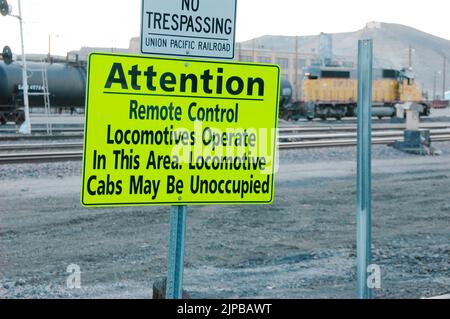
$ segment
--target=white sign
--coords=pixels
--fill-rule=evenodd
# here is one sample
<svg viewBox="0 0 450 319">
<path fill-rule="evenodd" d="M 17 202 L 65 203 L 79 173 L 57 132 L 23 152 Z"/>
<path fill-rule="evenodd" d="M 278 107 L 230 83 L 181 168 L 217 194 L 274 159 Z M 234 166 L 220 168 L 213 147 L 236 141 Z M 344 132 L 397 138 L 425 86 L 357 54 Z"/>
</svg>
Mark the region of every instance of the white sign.
<svg viewBox="0 0 450 319">
<path fill-rule="evenodd" d="M 142 0 L 141 36 L 141 53 L 146 54 L 169 55 L 226 59 L 230 59 L 234 57 L 236 0 Z"/>
</svg>

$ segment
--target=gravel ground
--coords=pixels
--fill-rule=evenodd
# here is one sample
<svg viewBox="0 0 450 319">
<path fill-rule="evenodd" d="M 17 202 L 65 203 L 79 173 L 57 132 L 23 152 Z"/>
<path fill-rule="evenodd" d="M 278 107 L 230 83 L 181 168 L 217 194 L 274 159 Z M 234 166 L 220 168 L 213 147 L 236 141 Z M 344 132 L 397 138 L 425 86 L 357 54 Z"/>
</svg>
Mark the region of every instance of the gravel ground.
<svg viewBox="0 0 450 319">
<path fill-rule="evenodd" d="M 269 206 L 196 206 L 189 209 L 186 249 L 185 288 L 196 298 L 355 298 L 355 170 L 355 147 L 281 151 L 280 168 L 277 177 L 275 203 Z M 167 249 L 169 209 L 165 207 L 150 207 L 85 209 L 80 206 L 81 162 L 10 165 L 0 166 L 1 193 L 0 220 L 0 298 L 150 298 L 152 283 L 165 275 Z M 450 293 L 450 143 L 434 143 L 443 153 L 437 157 L 426 157 L 404 154 L 386 146 L 373 146 L 373 261 L 381 266 L 382 284 L 373 294 L 378 298 L 415 298 Z M 75 263 L 81 267 L 81 289 L 66 288 L 67 266 Z"/>
</svg>

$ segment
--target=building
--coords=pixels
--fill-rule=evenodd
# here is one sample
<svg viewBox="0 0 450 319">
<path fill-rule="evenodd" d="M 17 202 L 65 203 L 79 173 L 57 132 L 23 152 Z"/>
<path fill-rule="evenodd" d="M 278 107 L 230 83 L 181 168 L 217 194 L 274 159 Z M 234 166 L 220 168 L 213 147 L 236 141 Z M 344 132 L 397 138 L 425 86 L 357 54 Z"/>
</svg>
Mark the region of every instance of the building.
<svg viewBox="0 0 450 319">
<path fill-rule="evenodd" d="M 329 65 L 353 68 L 356 66 L 356 57 L 338 56 L 333 53 L 332 39 L 330 35 L 322 33 L 316 37 L 316 41 L 311 41 L 306 44 L 305 37 L 269 36 L 264 36 L 236 44 L 235 55 L 235 59 L 242 62 L 253 62 L 278 64 L 281 69 L 281 77 L 287 79 L 292 83 L 294 90 L 293 98 L 296 100 L 301 100 L 301 87 L 304 76 L 304 68 L 311 66 Z M 313 42 L 312 46 L 308 43 Z"/>
<path fill-rule="evenodd" d="M 352 57 L 337 56 L 333 53 L 332 36 L 323 33 L 317 36 L 312 36 L 313 41 L 305 41 L 305 37 L 271 36 L 264 36 L 235 44 L 235 60 L 243 62 L 255 62 L 260 63 L 279 64 L 281 71 L 281 77 L 288 80 L 292 83 L 294 90 L 293 98 L 297 100 L 301 99 L 301 87 L 304 76 L 304 68 L 309 66 L 331 64 L 334 66 L 342 66 L 352 68 L 356 66 L 356 58 Z M 134 37 L 130 39 L 129 48 L 98 48 L 84 47 L 77 51 L 69 52 L 73 55 L 78 55 L 80 60 L 86 60 L 90 52 L 110 52 L 140 54 L 140 37 Z"/>
<path fill-rule="evenodd" d="M 242 48 L 241 43 L 237 43 L 235 51 L 235 58 L 237 61 L 246 62 L 271 63 L 279 65 L 281 70 L 281 77 L 289 80 L 294 87 L 294 99 L 299 99 L 301 94 L 301 84 L 304 76 L 303 72 L 303 68 L 320 62 L 315 54 L 308 54 L 292 52 L 275 51 L 262 48 L 251 48 L 253 49 Z"/>
<path fill-rule="evenodd" d="M 114 48 L 108 47 L 110 48 L 100 47 L 83 47 L 78 50 L 68 52 L 68 56 L 77 56 L 80 61 L 87 61 L 88 57 L 91 52 L 96 52 L 127 53 L 134 53 L 129 49 L 118 48 Z"/>
</svg>

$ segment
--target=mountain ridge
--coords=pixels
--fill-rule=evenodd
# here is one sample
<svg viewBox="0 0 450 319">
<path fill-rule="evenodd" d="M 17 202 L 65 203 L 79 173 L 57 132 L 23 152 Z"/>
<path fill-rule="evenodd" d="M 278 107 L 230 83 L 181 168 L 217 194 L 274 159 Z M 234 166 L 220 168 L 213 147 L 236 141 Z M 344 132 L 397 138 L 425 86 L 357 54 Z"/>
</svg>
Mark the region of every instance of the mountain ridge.
<svg viewBox="0 0 450 319">
<path fill-rule="evenodd" d="M 446 58 L 447 65 L 446 72 L 446 91 L 450 89 L 450 40 L 445 39 L 409 26 L 394 23 L 378 22 L 369 22 L 361 29 L 355 31 L 336 33 L 326 33 L 331 35 L 333 46 L 333 57 L 356 61 L 358 40 L 370 38 L 374 40 L 374 67 L 399 69 L 409 67 L 409 51 L 411 47 L 411 59 L 413 71 L 420 86 L 431 96 L 435 87 L 436 95 L 442 96 L 444 55 Z M 295 36 L 266 35 L 239 43 L 242 48 L 249 49 L 254 45 L 258 48 L 272 51 L 289 52 L 295 52 Z M 320 35 L 298 36 L 299 53 L 318 54 Z"/>
</svg>

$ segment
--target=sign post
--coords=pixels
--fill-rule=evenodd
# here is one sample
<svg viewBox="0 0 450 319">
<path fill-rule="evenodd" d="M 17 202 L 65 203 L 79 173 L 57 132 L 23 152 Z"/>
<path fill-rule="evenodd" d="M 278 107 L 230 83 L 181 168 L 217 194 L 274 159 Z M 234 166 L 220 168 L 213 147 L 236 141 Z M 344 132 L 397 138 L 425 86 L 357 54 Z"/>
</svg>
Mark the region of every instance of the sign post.
<svg viewBox="0 0 450 319">
<path fill-rule="evenodd" d="M 370 299 L 372 296 L 372 292 L 367 283 L 368 272 L 368 267 L 371 263 L 371 138 L 372 96 L 372 77 L 373 45 L 372 40 L 360 40 L 358 44 L 358 119 L 357 156 L 357 294 L 359 299 Z"/>
<path fill-rule="evenodd" d="M 182 288 L 184 264 L 184 258 L 185 236 L 186 230 L 187 206 L 174 206 L 171 208 L 170 221 L 169 246 L 168 259 L 168 269 L 166 293 L 166 299 L 182 299 Z"/>
<path fill-rule="evenodd" d="M 193 57 L 200 57 L 230 59 L 234 58 L 236 9 L 237 0 L 215 1 L 185 0 L 142 0 L 141 33 L 141 53 Z M 166 292 L 167 299 L 182 298 L 182 286 L 183 258 L 186 217 L 187 208 L 183 206 L 174 206 L 171 211 L 170 228 L 170 241 L 168 261 L 168 276 Z"/>
<path fill-rule="evenodd" d="M 179 298 L 181 294 L 187 205 L 269 204 L 273 202 L 276 161 L 280 71 L 278 65 L 153 57 L 105 53 L 93 53 L 89 55 L 88 65 L 86 115 L 81 202 L 86 207 L 111 206 L 171 205 L 171 213 L 168 266 L 167 298 Z"/>
</svg>

